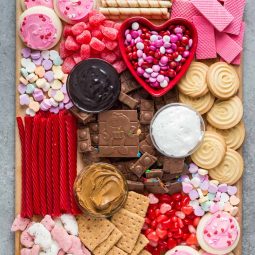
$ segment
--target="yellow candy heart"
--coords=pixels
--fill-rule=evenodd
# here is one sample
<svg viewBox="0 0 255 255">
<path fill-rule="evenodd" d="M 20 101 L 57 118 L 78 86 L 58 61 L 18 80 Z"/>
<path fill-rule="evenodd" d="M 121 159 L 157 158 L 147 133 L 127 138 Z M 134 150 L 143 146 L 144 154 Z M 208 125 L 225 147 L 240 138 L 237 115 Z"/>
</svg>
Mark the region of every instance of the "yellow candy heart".
<svg viewBox="0 0 255 255">
<path fill-rule="evenodd" d="M 55 101 L 60 102 L 64 100 L 64 95 L 62 91 L 58 90 L 53 98 L 54 98 Z"/>
</svg>

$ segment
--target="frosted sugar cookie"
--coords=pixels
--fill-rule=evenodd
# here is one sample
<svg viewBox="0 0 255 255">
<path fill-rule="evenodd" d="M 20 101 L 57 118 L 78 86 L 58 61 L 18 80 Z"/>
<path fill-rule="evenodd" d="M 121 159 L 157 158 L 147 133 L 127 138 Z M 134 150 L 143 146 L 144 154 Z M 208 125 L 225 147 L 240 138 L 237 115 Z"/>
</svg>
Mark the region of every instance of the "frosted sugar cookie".
<svg viewBox="0 0 255 255">
<path fill-rule="evenodd" d="M 209 68 L 207 65 L 201 62 L 192 62 L 188 70 L 178 84 L 178 88 L 181 93 L 185 95 L 193 98 L 204 96 L 208 91 L 206 76 L 207 78 L 207 72 Z"/>
<path fill-rule="evenodd" d="M 204 137 L 204 138 L 200 146 L 191 156 L 192 161 L 197 165 L 202 168 L 209 169 L 211 169 L 219 165 L 223 159 L 226 151 L 226 144 L 224 138 L 220 135 L 215 132 L 210 131 L 206 131 Z"/>
<path fill-rule="evenodd" d="M 209 174 L 211 178 L 227 184 L 232 185 L 238 181 L 241 177 L 243 173 L 244 168 L 244 164 L 242 156 L 237 152 L 229 148 L 228 148 L 224 157 L 221 163 L 217 166 L 216 167 L 209 170 Z"/>
<path fill-rule="evenodd" d="M 197 251 L 191 247 L 182 245 L 178 246 L 177 246 L 170 250 L 165 253 L 165 255 L 199 255 L 198 251 Z"/>
<path fill-rule="evenodd" d="M 94 0 L 53 0 L 54 6 L 54 8 L 56 12 L 60 18 L 68 23 L 73 24 L 84 20 L 87 16 L 90 11 L 93 7 L 94 3 Z"/>
<path fill-rule="evenodd" d="M 245 129 L 244 124 L 242 121 L 232 128 L 223 130 L 215 128 L 208 124 L 206 128 L 209 131 L 213 131 L 218 133 L 223 136 L 226 142 L 227 146 L 228 147 L 234 150 L 237 150 L 242 144 L 244 140 L 245 136 Z"/>
<path fill-rule="evenodd" d="M 212 94 L 214 94 L 217 98 L 222 99 L 228 99 L 235 95 L 236 94 L 238 90 L 240 85 L 240 81 L 238 75 L 233 66 L 230 65 L 224 62 L 217 62 L 215 63 L 209 67 L 209 69 L 207 73 L 207 81 L 208 87 Z"/>
<path fill-rule="evenodd" d="M 201 114 L 204 114 L 210 110 L 213 105 L 215 97 L 209 92 L 202 96 L 197 98 L 193 98 L 185 95 L 181 93 L 179 95 L 179 101 L 188 105 L 189 105 L 195 109 Z"/>
<path fill-rule="evenodd" d="M 235 96 L 225 101 L 220 100 L 216 100 L 213 106 L 207 114 L 207 119 L 208 123 L 215 127 L 219 129 L 228 129 L 233 127 L 238 124 L 241 120 L 243 115 L 243 106 L 241 101 L 239 97 Z"/>
<path fill-rule="evenodd" d="M 52 0 L 21 0 L 21 6 L 23 10 L 36 6 L 44 6 L 49 8 L 53 8 L 53 4 Z"/>
<path fill-rule="evenodd" d="M 214 255 L 214 254 L 203 251 L 205 250 L 200 250 L 199 253 L 201 255 Z M 224 255 L 233 255 L 235 254 L 231 252 L 227 254 Z"/>
<path fill-rule="evenodd" d="M 198 242 L 202 249 L 209 253 L 219 255 L 224 255 L 229 253 L 235 249 L 237 245 L 240 238 L 240 228 L 238 223 L 236 219 L 228 213 L 221 211 L 214 214 L 209 213 L 203 216 L 198 225 L 196 234 Z"/>
<path fill-rule="evenodd" d="M 62 24 L 60 20 L 56 14 L 52 9 L 42 6 L 36 6 L 28 9 L 21 14 L 18 24 L 19 34 L 24 43 L 29 47 L 33 49 L 42 50 L 53 48 L 58 42 L 61 36 L 62 30 Z"/>
</svg>

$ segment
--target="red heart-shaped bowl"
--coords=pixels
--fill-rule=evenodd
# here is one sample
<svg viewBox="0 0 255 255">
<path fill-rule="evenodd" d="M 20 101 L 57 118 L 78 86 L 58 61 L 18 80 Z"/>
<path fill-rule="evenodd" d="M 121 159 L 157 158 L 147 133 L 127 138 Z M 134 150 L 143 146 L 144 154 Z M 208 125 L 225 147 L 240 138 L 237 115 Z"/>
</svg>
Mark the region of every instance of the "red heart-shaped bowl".
<svg viewBox="0 0 255 255">
<path fill-rule="evenodd" d="M 145 18 L 141 17 L 133 17 L 125 20 L 122 24 L 120 28 L 118 38 L 120 50 L 123 58 L 128 68 L 139 84 L 153 96 L 155 97 L 159 97 L 163 95 L 173 88 L 187 71 L 194 57 L 196 51 L 198 39 L 196 27 L 192 23 L 187 20 L 180 18 L 171 19 L 160 25 L 155 25 Z M 191 34 L 191 38 L 193 39 L 193 44 L 190 50 L 190 54 L 186 61 L 180 70 L 174 78 L 169 81 L 168 85 L 164 88 L 155 88 L 151 87 L 148 83 L 139 76 L 133 66 L 128 57 L 126 53 L 126 47 L 128 47 L 124 44 L 125 38 L 125 31 L 130 28 L 133 22 L 137 22 L 143 26 L 149 28 L 147 29 L 153 30 L 158 32 L 166 30 L 170 25 L 182 25 L 189 29 Z"/>
</svg>

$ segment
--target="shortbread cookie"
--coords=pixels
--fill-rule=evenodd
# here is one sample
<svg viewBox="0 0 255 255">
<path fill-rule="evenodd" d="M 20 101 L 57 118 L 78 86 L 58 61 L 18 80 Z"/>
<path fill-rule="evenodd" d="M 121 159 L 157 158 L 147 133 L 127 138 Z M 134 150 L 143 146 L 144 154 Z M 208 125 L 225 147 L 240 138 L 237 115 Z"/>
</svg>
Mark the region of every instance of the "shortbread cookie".
<svg viewBox="0 0 255 255">
<path fill-rule="evenodd" d="M 231 128 L 235 126 L 241 121 L 243 114 L 243 106 L 241 101 L 239 97 L 235 96 L 225 101 L 220 100 L 216 100 L 213 106 L 209 112 L 207 114 L 207 119 L 208 123 L 215 127 L 219 129 L 227 129 Z"/>
<path fill-rule="evenodd" d="M 210 110 L 213 105 L 215 97 L 209 92 L 204 95 L 200 97 L 197 98 L 193 98 L 180 93 L 179 96 L 179 101 L 182 103 L 189 105 L 195 109 L 201 114 L 204 114 Z"/>
<path fill-rule="evenodd" d="M 47 7 L 41 6 L 35 6 L 24 11 L 21 15 L 19 19 L 18 26 L 19 34 L 23 42 L 30 48 L 40 50 L 44 50 L 52 48 L 57 44 L 61 36 L 62 30 L 62 24 L 60 20 L 56 14 L 53 10 Z"/>
<path fill-rule="evenodd" d="M 227 146 L 228 147 L 234 150 L 237 150 L 242 144 L 244 140 L 245 136 L 245 129 L 244 124 L 242 121 L 232 128 L 223 130 L 215 128 L 208 124 L 206 129 L 209 131 L 213 131 L 218 133 L 223 136 L 226 142 Z"/>
<path fill-rule="evenodd" d="M 211 178 L 227 184 L 232 185 L 238 181 L 241 177 L 243 173 L 244 168 L 244 164 L 242 156 L 237 152 L 229 148 L 228 148 L 224 157 L 221 163 L 216 167 L 209 170 L 209 174 Z"/>
<path fill-rule="evenodd" d="M 238 223 L 236 219 L 228 213 L 221 211 L 214 214 L 209 213 L 203 216 L 198 225 L 196 234 L 198 242 L 202 249 L 207 252 L 212 254 L 221 255 L 227 254 L 234 250 L 236 247 L 240 238 L 240 228 Z"/>
<path fill-rule="evenodd" d="M 183 255 L 181 254 L 188 255 L 199 255 L 198 251 L 194 249 L 193 248 L 188 246 L 180 245 L 181 246 L 177 246 L 170 250 L 165 253 L 165 255 Z"/>
<path fill-rule="evenodd" d="M 25 8 L 26 9 L 36 6 L 44 6 L 50 8 L 54 9 L 53 8 L 53 4 L 52 0 L 21 0 L 21 2 L 20 0 L 21 6 L 24 12 Z"/>
<path fill-rule="evenodd" d="M 200 251 L 199 249 L 199 254 L 202 255 L 213 255 L 211 254 L 210 254 L 201 249 Z M 233 255 L 235 254 L 231 252 L 227 254 L 225 255 Z"/>
<path fill-rule="evenodd" d="M 191 156 L 192 161 L 200 167 L 203 168 L 207 169 L 211 169 L 219 165 L 222 160 L 223 160 L 226 150 L 226 144 L 224 138 L 220 135 L 215 132 L 210 131 L 206 131 L 204 137 L 204 138 L 200 146 Z"/>
<path fill-rule="evenodd" d="M 207 80 L 206 80 L 208 68 L 209 68 L 207 65 L 201 62 L 192 62 L 188 70 L 178 84 L 178 88 L 181 93 L 185 95 L 193 98 L 200 97 L 204 95 L 208 92 Z"/>
<path fill-rule="evenodd" d="M 207 73 L 207 82 L 209 89 L 213 95 L 215 95 L 217 98 L 225 100 L 230 98 L 236 94 L 238 90 L 240 85 L 240 81 L 238 75 L 233 66 L 230 65 L 224 62 L 217 62 L 215 63 L 209 67 L 209 69 Z"/>
<path fill-rule="evenodd" d="M 54 5 L 54 9 L 60 18 L 66 22 L 72 24 L 82 21 L 84 21 L 87 17 L 91 9 L 93 8 L 94 0 L 81 0 L 77 1 L 71 0 L 53 0 Z"/>
</svg>

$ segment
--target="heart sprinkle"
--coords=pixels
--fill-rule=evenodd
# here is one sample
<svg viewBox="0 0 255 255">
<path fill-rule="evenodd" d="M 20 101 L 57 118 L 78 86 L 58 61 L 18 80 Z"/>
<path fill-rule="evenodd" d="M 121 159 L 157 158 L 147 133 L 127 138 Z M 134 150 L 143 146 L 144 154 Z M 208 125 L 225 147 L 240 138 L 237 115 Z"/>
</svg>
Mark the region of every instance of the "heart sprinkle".
<svg viewBox="0 0 255 255">
<path fill-rule="evenodd" d="M 190 31 L 184 25 L 170 25 L 169 29 L 165 31 L 151 31 L 147 28 L 141 26 L 137 21 L 131 25 L 130 29 L 125 30 L 125 38 L 126 52 L 138 75 L 144 79 L 152 88 L 164 88 L 168 86 L 170 80 L 174 78 L 179 73 L 190 54 L 190 50 L 193 44 L 193 41 L 190 35 Z"/>
</svg>

